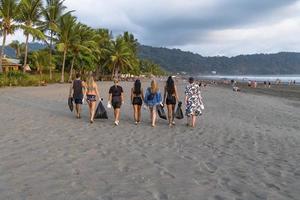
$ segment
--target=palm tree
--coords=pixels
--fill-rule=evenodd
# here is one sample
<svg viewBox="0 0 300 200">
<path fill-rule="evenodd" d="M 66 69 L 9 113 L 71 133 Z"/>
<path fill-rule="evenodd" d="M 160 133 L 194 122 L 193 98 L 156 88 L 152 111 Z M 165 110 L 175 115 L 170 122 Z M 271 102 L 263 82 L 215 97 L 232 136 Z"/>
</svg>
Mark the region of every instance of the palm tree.
<svg viewBox="0 0 300 200">
<path fill-rule="evenodd" d="M 64 80 L 64 75 L 66 56 L 68 51 L 71 45 L 72 40 L 72 36 L 73 38 L 75 34 L 74 32 L 74 28 L 76 24 L 76 17 L 75 17 L 70 14 L 69 14 L 62 16 L 60 19 L 58 37 L 58 42 L 57 47 L 59 51 L 63 52 L 63 59 L 61 75 L 61 81 L 63 84 Z"/>
<path fill-rule="evenodd" d="M 123 33 L 123 37 L 126 43 L 128 43 L 128 44 L 132 50 L 135 55 L 137 52 L 138 44 L 139 46 L 137 39 L 134 38 L 134 35 L 126 31 L 126 32 Z"/>
<path fill-rule="evenodd" d="M 118 75 L 120 71 L 124 71 L 132 68 L 133 64 L 133 59 L 134 57 L 132 49 L 131 49 L 122 36 L 118 36 L 115 41 L 112 41 L 111 46 L 109 49 L 110 53 L 110 57 L 107 63 L 112 72 L 112 78 L 118 78 Z"/>
<path fill-rule="evenodd" d="M 97 50 L 98 50 L 95 55 L 97 60 L 97 65 L 96 72 L 98 78 L 99 76 L 99 72 L 103 73 L 104 71 L 103 67 L 104 67 L 105 62 L 109 59 L 109 52 L 108 50 L 111 44 L 111 40 L 112 38 L 110 33 L 108 29 L 97 29 L 95 30 L 96 34 L 94 38 L 94 39 L 97 44 Z"/>
<path fill-rule="evenodd" d="M 41 27 L 44 32 L 48 31 L 50 32 L 50 36 L 48 36 L 49 40 L 50 40 L 49 49 L 49 72 L 50 80 L 52 80 L 52 56 L 53 44 L 53 40 L 54 34 L 58 32 L 59 30 L 58 26 L 60 17 L 62 16 L 64 11 L 67 8 L 63 4 L 65 0 L 46 0 L 46 5 L 42 12 L 44 20 Z"/>
<path fill-rule="evenodd" d="M 48 65 L 49 61 L 48 51 L 44 50 L 42 50 L 38 51 L 32 52 L 32 55 L 30 56 L 32 64 L 36 67 L 38 72 L 39 72 L 40 76 L 40 85 L 42 82 L 42 73 L 44 68 Z"/>
<path fill-rule="evenodd" d="M 15 24 L 16 20 L 18 5 L 17 7 L 18 1 L 16 0 L 0 0 L 0 16 L 1 20 L 0 24 L 1 36 L 3 36 L 3 40 L 0 53 L 0 73 L 4 72 L 3 71 L 2 66 L 2 59 L 4 51 L 6 40 L 7 35 L 13 34 L 14 32 L 18 27 L 16 23 Z"/>
<path fill-rule="evenodd" d="M 8 45 L 13 49 L 14 49 L 16 56 L 16 58 L 20 58 L 21 54 L 21 45 L 22 45 L 19 41 L 15 40 L 13 41 Z"/>
<path fill-rule="evenodd" d="M 84 55 L 91 54 L 95 53 L 97 45 L 97 44 L 93 39 L 95 36 L 95 32 L 89 27 L 83 24 L 79 23 L 77 23 L 74 28 L 74 33 L 71 39 L 70 48 L 69 48 L 73 57 L 72 59 L 70 72 L 69 77 L 69 83 L 72 79 L 72 74 L 75 60 L 79 57 L 81 58 L 85 58 Z M 91 51 L 92 47 L 94 50 L 94 52 Z"/>
<path fill-rule="evenodd" d="M 42 13 L 42 0 L 21 0 L 20 4 L 19 5 L 19 18 L 20 22 L 25 23 L 21 26 L 24 31 L 24 35 L 26 36 L 25 49 L 25 54 L 23 71 L 25 72 L 25 66 L 27 65 L 28 55 L 28 42 L 30 34 L 32 37 L 40 39 L 45 39 L 44 35 L 40 30 L 36 28 L 37 25 L 40 20 Z"/>
</svg>

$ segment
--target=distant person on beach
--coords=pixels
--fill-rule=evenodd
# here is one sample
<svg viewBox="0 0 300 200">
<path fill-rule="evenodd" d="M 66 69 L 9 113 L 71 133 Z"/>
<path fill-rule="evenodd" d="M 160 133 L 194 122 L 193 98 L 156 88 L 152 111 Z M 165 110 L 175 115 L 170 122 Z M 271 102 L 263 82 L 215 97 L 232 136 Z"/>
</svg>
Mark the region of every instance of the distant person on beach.
<svg viewBox="0 0 300 200">
<path fill-rule="evenodd" d="M 169 76 L 166 82 L 166 84 L 164 90 L 164 96 L 163 101 L 166 106 L 167 104 L 168 115 L 169 127 L 172 127 L 172 125 L 175 125 L 174 116 L 174 112 L 176 104 L 177 101 L 178 103 L 178 97 L 177 88 L 174 82 L 174 81 L 171 76 Z"/>
<path fill-rule="evenodd" d="M 99 101 L 100 97 L 98 87 L 92 75 L 91 74 L 88 78 L 86 85 L 86 94 L 87 102 L 89 107 L 90 123 L 93 123 L 94 121 L 94 117 L 96 104 L 97 98 Z"/>
<path fill-rule="evenodd" d="M 144 99 L 142 86 L 141 88 L 141 82 L 138 78 L 134 83 L 134 87 L 131 90 L 131 100 L 133 107 L 134 113 L 134 117 L 135 123 L 136 125 L 141 122 L 141 109 Z"/>
<path fill-rule="evenodd" d="M 75 103 L 76 116 L 77 118 L 81 118 L 81 106 L 83 102 L 84 94 L 85 90 L 84 83 L 81 79 L 81 77 L 79 73 L 76 74 L 76 79 L 72 81 L 72 83 L 70 87 L 69 95 L 70 99 L 72 97 Z"/>
<path fill-rule="evenodd" d="M 119 85 L 119 81 L 116 79 L 114 80 L 114 84 L 109 90 L 109 100 L 108 100 L 110 104 L 113 108 L 114 110 L 114 114 L 115 120 L 114 124 L 117 126 L 119 125 L 120 115 L 120 109 L 122 105 L 124 102 L 123 88 Z"/>
<path fill-rule="evenodd" d="M 146 105 L 149 107 L 151 120 L 152 127 L 155 127 L 156 121 L 156 105 L 158 105 L 162 103 L 162 99 L 161 94 L 159 91 L 159 89 L 156 81 L 154 80 L 152 80 L 151 83 L 151 87 L 147 88 L 144 99 Z"/>
<path fill-rule="evenodd" d="M 271 88 L 271 82 L 269 80 L 268 85 L 268 87 Z"/>
<path fill-rule="evenodd" d="M 268 82 L 264 81 L 264 87 L 267 88 L 267 83 Z"/>
<path fill-rule="evenodd" d="M 186 116 L 188 117 L 187 122 L 187 126 L 190 126 L 194 128 L 196 123 L 196 117 L 202 114 L 201 107 L 201 105 L 203 105 L 201 93 L 199 85 L 198 85 L 194 83 L 194 78 L 192 77 L 189 78 L 189 83 L 186 87 L 185 92 L 186 98 L 185 96 L 186 108 Z"/>
</svg>

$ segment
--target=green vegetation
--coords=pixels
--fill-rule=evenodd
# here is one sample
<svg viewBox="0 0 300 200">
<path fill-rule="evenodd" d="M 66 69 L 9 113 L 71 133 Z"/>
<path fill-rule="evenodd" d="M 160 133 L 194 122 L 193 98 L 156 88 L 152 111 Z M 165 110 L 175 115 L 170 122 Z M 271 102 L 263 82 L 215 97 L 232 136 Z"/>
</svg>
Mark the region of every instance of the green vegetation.
<svg viewBox="0 0 300 200">
<path fill-rule="evenodd" d="M 132 33 L 125 32 L 121 35 L 113 37 L 111 31 L 104 29 L 94 29 L 77 21 L 76 17 L 72 15 L 73 11 L 66 11 L 67 9 L 64 5 L 64 0 L 46 0 L 45 5 L 43 0 L 0 0 L 0 24 L 1 36 L 3 36 L 3 43 L 1 53 L 3 56 L 3 49 L 5 45 L 7 35 L 13 34 L 16 29 L 22 29 L 26 40 L 25 44 L 14 41 L 9 45 L 13 50 L 17 58 L 20 58 L 24 71 L 28 63 L 35 75 L 29 75 L 24 72 L 23 76 L 18 75 L 21 73 L 10 73 L 1 76 L 1 85 L 28 85 L 29 82 L 33 85 L 38 85 L 44 82 L 51 82 L 56 79 L 53 76 L 53 72 L 61 72 L 60 82 L 71 81 L 76 71 L 85 74 L 91 71 L 95 72 L 97 78 L 110 76 L 111 78 L 118 77 L 122 74 L 129 74 L 136 75 L 145 74 L 162 75 L 166 73 L 156 64 L 152 62 L 140 60 L 137 54 L 138 42 Z M 30 51 L 29 37 L 30 37 L 43 43 L 45 48 L 34 51 Z M 2 56 L 0 58 L 0 69 L 2 70 L 1 64 L 2 60 Z M 46 74 L 50 77 L 46 79 Z"/>
<path fill-rule="evenodd" d="M 60 73 L 57 73 L 53 74 L 53 76 L 52 80 L 49 79 L 49 75 L 47 74 L 31 74 L 20 72 L 12 72 L 14 71 L 4 74 L 0 74 L 0 87 L 11 86 L 41 86 L 46 84 L 47 83 L 57 83 L 59 82 L 61 77 Z M 65 74 L 66 77 L 68 77 L 68 74 Z"/>
<path fill-rule="evenodd" d="M 212 71 L 215 71 L 219 74 L 238 75 L 251 74 L 255 75 L 264 74 L 270 75 L 275 74 L 300 74 L 300 53 L 289 53 L 265 54 L 243 55 L 232 57 L 217 56 L 215 57 L 204 57 L 200 55 L 189 52 L 185 52 L 178 49 L 159 48 L 141 45 L 138 49 L 140 59 L 147 59 L 152 60 L 162 66 L 166 70 L 170 72 L 186 72 L 192 74 L 211 74 Z"/>
</svg>

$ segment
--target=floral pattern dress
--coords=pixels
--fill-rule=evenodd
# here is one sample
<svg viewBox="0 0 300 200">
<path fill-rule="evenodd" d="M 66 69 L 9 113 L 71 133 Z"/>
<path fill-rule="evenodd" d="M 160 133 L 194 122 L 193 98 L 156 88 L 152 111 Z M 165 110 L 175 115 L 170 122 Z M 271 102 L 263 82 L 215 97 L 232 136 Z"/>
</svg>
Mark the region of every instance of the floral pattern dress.
<svg viewBox="0 0 300 200">
<path fill-rule="evenodd" d="M 201 109 L 201 105 L 202 99 L 201 95 L 200 86 L 197 84 L 194 83 L 186 85 L 185 94 L 187 98 L 186 113 L 187 116 L 189 116 L 193 115 L 198 116 L 202 114 Z"/>
</svg>

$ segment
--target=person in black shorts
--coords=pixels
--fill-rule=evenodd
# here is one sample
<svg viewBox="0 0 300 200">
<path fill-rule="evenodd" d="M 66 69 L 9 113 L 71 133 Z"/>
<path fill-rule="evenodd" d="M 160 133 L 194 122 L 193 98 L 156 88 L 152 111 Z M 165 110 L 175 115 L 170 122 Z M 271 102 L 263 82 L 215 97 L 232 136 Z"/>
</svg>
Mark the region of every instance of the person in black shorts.
<svg viewBox="0 0 300 200">
<path fill-rule="evenodd" d="M 116 78 L 114 81 L 114 85 L 110 88 L 109 93 L 109 100 L 108 100 L 110 104 L 111 104 L 114 109 L 115 125 L 117 126 L 119 125 L 120 111 L 121 105 L 123 104 L 124 100 L 123 93 L 123 89 L 122 87 L 118 85 L 118 81 Z"/>
<path fill-rule="evenodd" d="M 73 97 L 73 99 L 75 103 L 76 116 L 77 118 L 81 118 L 81 106 L 83 102 L 82 101 L 84 97 L 84 89 L 85 91 L 84 82 L 79 78 L 81 78 L 79 73 L 76 74 L 76 79 L 74 80 L 73 81 L 70 88 L 69 97 Z"/>
<path fill-rule="evenodd" d="M 169 76 L 166 83 L 164 90 L 164 104 L 167 105 L 168 112 L 168 116 L 169 126 L 172 127 L 172 125 L 175 125 L 174 116 L 174 112 L 176 104 L 177 100 L 178 102 L 178 97 L 176 85 L 175 85 L 174 81 L 171 76 Z"/>
<path fill-rule="evenodd" d="M 134 113 L 134 117 L 135 123 L 136 125 L 141 122 L 141 109 L 144 99 L 143 93 L 143 89 L 141 87 L 141 81 L 138 79 L 137 79 L 134 84 L 134 86 L 131 90 L 131 101 L 133 105 Z"/>
</svg>

